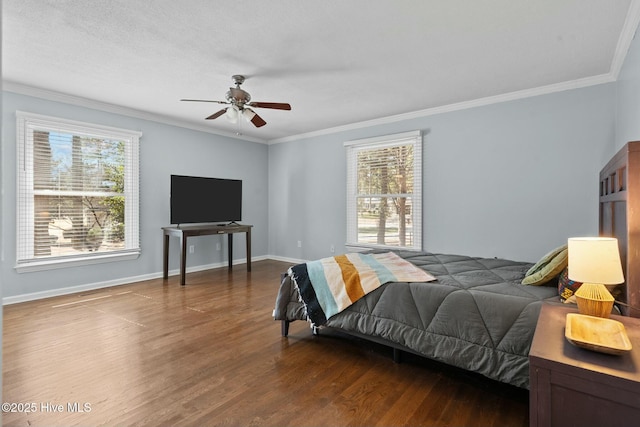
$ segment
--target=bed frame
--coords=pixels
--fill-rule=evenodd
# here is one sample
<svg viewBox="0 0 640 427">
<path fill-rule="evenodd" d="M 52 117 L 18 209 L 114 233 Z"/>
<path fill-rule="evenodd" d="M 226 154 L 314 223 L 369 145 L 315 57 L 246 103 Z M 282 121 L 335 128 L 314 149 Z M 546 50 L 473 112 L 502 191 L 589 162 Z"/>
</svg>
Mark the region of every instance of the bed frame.
<svg viewBox="0 0 640 427">
<path fill-rule="evenodd" d="M 625 280 L 624 284 L 620 288 L 620 295 L 615 298 L 620 303 L 623 314 L 634 317 L 640 317 L 640 140 L 626 143 L 600 172 L 599 195 L 599 235 L 607 237 L 614 237 L 618 239 Z"/>
</svg>

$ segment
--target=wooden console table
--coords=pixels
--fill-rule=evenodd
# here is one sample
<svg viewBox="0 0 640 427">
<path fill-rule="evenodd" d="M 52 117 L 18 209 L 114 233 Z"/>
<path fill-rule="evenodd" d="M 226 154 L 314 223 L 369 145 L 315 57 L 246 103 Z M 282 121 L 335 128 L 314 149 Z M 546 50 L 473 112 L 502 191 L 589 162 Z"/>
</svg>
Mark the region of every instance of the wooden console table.
<svg viewBox="0 0 640 427">
<path fill-rule="evenodd" d="M 180 259 L 180 267 L 181 285 L 185 285 L 187 249 L 187 238 L 195 236 L 228 234 L 228 268 L 232 270 L 233 242 L 233 234 L 242 232 L 246 233 L 246 248 L 247 272 L 251 272 L 251 231 L 252 225 L 198 225 L 177 227 L 173 226 L 169 227 L 162 227 L 164 239 L 163 252 L 164 257 L 163 264 L 163 278 L 168 280 L 169 246 L 170 236 L 178 237 L 181 246 Z"/>
</svg>

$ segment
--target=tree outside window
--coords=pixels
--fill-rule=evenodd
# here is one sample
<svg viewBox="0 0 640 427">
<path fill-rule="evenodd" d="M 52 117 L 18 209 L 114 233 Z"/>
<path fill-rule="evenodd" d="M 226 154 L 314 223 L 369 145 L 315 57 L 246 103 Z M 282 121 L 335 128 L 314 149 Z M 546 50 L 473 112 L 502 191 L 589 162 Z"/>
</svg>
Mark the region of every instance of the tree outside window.
<svg viewBox="0 0 640 427">
<path fill-rule="evenodd" d="M 98 251 L 106 251 L 124 248 L 124 141 L 84 137 L 70 134 L 35 131 L 34 136 L 34 202 L 36 207 L 34 244 L 36 256 L 59 256 Z"/>
<path fill-rule="evenodd" d="M 399 247 L 417 249 L 421 247 L 421 172 L 421 136 L 412 132 L 411 135 L 392 136 L 388 138 L 352 142 L 347 143 L 348 161 L 348 245 L 383 247 Z"/>
</svg>

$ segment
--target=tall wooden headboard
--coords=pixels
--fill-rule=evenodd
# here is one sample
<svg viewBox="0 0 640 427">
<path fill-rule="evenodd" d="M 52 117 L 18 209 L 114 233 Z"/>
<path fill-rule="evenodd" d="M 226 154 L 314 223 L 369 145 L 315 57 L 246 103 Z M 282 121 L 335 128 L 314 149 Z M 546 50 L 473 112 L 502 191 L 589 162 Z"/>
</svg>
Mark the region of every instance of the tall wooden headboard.
<svg viewBox="0 0 640 427">
<path fill-rule="evenodd" d="M 618 299 L 622 299 L 623 304 L 622 309 L 624 314 L 629 316 L 640 317 L 640 141 L 634 141 L 626 144 L 606 165 L 600 172 L 599 223 L 599 235 L 609 237 L 616 237 L 618 240 L 625 278 L 625 283 L 622 288 L 622 294 Z"/>
</svg>

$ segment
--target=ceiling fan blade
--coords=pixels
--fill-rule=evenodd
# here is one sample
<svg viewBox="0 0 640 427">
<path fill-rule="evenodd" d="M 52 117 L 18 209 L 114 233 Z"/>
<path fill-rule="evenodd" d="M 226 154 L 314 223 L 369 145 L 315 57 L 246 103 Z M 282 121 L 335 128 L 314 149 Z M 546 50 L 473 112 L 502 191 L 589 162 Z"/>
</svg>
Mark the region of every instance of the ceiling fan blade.
<svg viewBox="0 0 640 427">
<path fill-rule="evenodd" d="M 291 105 L 287 103 L 283 103 L 263 102 L 252 102 L 249 104 L 253 107 L 264 108 L 276 109 L 285 110 L 291 110 Z"/>
<path fill-rule="evenodd" d="M 206 102 L 224 104 L 228 104 L 230 103 L 226 101 L 210 100 L 192 99 L 180 99 L 180 101 L 195 102 Z"/>
<path fill-rule="evenodd" d="M 227 109 L 223 109 L 205 118 L 205 120 L 210 120 L 215 119 L 219 117 L 225 113 Z"/>
<path fill-rule="evenodd" d="M 259 115 L 255 114 L 253 118 L 252 117 L 250 121 L 257 127 L 260 127 L 266 125 L 266 121 L 263 120 Z"/>
</svg>

